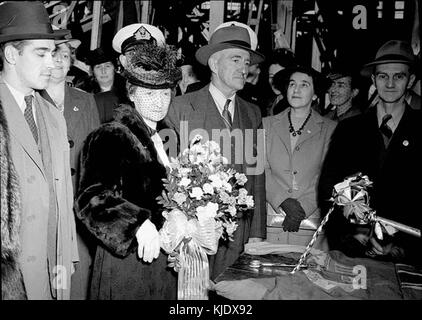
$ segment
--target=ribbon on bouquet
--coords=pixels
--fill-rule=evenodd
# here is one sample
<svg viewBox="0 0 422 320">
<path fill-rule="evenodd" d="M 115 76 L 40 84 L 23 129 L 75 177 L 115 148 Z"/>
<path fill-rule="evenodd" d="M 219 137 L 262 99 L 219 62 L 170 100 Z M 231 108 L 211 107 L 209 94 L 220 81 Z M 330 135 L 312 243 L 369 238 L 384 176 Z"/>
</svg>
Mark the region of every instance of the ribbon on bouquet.
<svg viewBox="0 0 422 320">
<path fill-rule="evenodd" d="M 175 271 L 179 272 L 178 279 L 178 300 L 208 300 L 209 278 L 209 270 L 208 255 L 213 255 L 217 252 L 218 246 L 218 241 L 221 235 L 221 230 L 217 226 L 214 218 L 210 218 L 201 220 L 193 219 L 188 220 L 186 214 L 179 210 L 175 209 L 171 211 L 163 214 L 167 218 L 160 232 L 160 243 L 162 248 L 170 255 L 169 259 L 174 267 Z"/>
<path fill-rule="evenodd" d="M 343 214 L 350 222 L 358 224 L 374 224 L 374 231 L 378 239 L 383 240 L 383 231 L 390 235 L 392 235 L 398 231 L 404 232 L 417 237 L 421 237 L 421 230 L 408 226 L 392 220 L 377 216 L 376 211 L 370 208 L 369 204 L 369 197 L 366 188 L 372 184 L 369 180 L 367 176 L 363 176 L 359 173 L 357 176 L 348 178 L 334 187 L 336 194 L 333 200 L 336 205 L 344 206 Z"/>
</svg>

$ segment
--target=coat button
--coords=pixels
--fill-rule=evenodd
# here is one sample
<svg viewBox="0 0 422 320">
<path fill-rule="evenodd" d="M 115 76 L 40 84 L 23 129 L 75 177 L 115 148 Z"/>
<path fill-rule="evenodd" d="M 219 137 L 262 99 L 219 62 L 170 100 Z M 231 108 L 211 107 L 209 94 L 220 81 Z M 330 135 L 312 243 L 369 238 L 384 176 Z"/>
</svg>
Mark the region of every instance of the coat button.
<svg viewBox="0 0 422 320">
<path fill-rule="evenodd" d="M 71 176 L 74 176 L 76 172 L 77 171 L 73 168 L 71 168 Z"/>
<path fill-rule="evenodd" d="M 293 191 L 290 187 L 287 191 L 288 193 L 292 193 Z"/>
<path fill-rule="evenodd" d="M 73 148 L 74 144 L 74 141 L 73 140 L 69 140 L 68 143 L 69 143 L 69 147 L 72 148 Z"/>
</svg>

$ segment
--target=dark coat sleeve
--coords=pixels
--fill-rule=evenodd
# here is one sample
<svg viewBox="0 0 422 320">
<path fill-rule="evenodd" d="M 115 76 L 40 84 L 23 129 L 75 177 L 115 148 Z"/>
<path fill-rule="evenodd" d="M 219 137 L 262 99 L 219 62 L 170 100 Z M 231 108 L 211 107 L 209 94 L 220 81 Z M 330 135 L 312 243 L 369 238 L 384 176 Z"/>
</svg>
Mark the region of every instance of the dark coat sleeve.
<svg viewBox="0 0 422 320">
<path fill-rule="evenodd" d="M 258 174 L 254 176 L 253 192 L 255 209 L 254 210 L 254 214 L 252 220 L 250 233 L 249 238 L 259 238 L 266 239 L 266 222 L 267 218 L 266 205 L 265 179 L 265 172 L 264 172 Z M 264 156 L 259 154 L 262 151 L 258 151 L 258 157 L 261 157 L 261 160 L 262 164 L 262 170 L 264 170 Z M 259 134 L 257 144 L 257 145 L 265 143 L 263 141 L 259 141 Z M 263 130 L 262 123 L 258 128 L 258 130 Z M 258 168 L 259 171 L 261 168 Z"/>
<path fill-rule="evenodd" d="M 257 171 L 254 177 L 253 185 L 254 209 L 249 238 L 259 238 L 266 239 L 266 221 L 267 217 L 266 206 L 265 177 L 265 173 L 264 168 L 265 164 L 264 149 L 260 147 L 264 147 L 264 137 L 261 113 L 258 107 L 252 104 L 253 117 L 256 128 L 255 147 L 257 159 L 258 162 L 256 167 Z"/>
<path fill-rule="evenodd" d="M 131 253 L 137 245 L 135 237 L 137 231 L 143 222 L 151 216 L 151 207 L 145 194 L 149 187 L 152 173 L 148 166 L 151 162 L 150 155 L 128 128 L 120 124 L 113 122 L 101 126 L 89 135 L 82 150 L 82 163 L 83 167 L 79 193 L 75 205 L 76 215 L 91 233 L 113 254 L 123 257 Z"/>
<path fill-rule="evenodd" d="M 78 197 L 76 204 L 76 210 L 77 216 L 91 233 L 105 246 L 113 253 L 123 257 L 128 255 L 136 246 L 135 236 L 139 227 L 144 221 L 150 217 L 150 211 L 140 207 L 122 198 L 118 191 L 114 191 L 101 184 L 97 184 L 89 187 Z"/>
</svg>

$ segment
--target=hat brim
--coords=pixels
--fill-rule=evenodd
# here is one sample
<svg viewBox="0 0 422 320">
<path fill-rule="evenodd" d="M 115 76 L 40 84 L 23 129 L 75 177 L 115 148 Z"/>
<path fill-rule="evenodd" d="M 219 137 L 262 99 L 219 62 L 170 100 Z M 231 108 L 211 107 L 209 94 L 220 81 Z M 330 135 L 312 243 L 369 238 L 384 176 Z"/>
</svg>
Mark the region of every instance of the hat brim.
<svg viewBox="0 0 422 320">
<path fill-rule="evenodd" d="M 56 40 L 56 45 L 59 45 L 64 43 L 68 43 L 72 48 L 76 49 L 80 46 L 81 42 L 80 40 L 76 39 L 65 39 L 61 40 Z"/>
<path fill-rule="evenodd" d="M 201 64 L 206 66 L 208 64 L 208 60 L 211 55 L 219 51 L 232 48 L 237 48 L 245 50 L 250 53 L 251 65 L 257 64 L 262 62 L 266 59 L 263 55 L 258 52 L 252 50 L 251 48 L 244 46 L 231 43 L 220 43 L 216 44 L 212 44 L 206 45 L 198 49 L 195 55 L 196 58 Z"/>
<path fill-rule="evenodd" d="M 376 65 L 392 63 L 402 63 L 411 66 L 415 65 L 415 62 L 407 60 L 408 59 L 388 59 L 386 60 L 380 60 L 371 62 L 364 65 L 360 72 L 361 76 L 368 78 L 373 74 L 373 69 Z"/>
<path fill-rule="evenodd" d="M 11 41 L 24 40 L 46 39 L 51 39 L 55 40 L 62 39 L 62 38 L 70 33 L 70 30 L 65 29 L 61 29 L 59 30 L 55 30 L 51 33 L 30 33 L 16 34 L 0 35 L 0 43 L 3 43 Z"/>
</svg>

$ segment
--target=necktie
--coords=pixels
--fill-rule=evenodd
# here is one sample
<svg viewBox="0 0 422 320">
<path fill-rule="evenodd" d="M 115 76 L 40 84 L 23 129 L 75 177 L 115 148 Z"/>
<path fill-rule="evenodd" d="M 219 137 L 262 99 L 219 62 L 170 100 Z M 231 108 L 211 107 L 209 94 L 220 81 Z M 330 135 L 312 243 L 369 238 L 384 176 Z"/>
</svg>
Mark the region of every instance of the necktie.
<svg viewBox="0 0 422 320">
<path fill-rule="evenodd" d="M 229 129 L 231 129 L 232 125 L 232 120 L 230 111 L 228 109 L 229 105 L 231 101 L 232 100 L 228 99 L 227 100 L 224 106 L 222 114 L 223 119 L 224 119 L 227 124 Z"/>
<path fill-rule="evenodd" d="M 24 116 L 26 120 L 33 135 L 35 142 L 38 143 L 38 132 L 37 128 L 33 114 L 32 107 L 32 95 L 27 95 L 29 96 L 25 96 L 24 99 L 26 104 L 26 108 L 24 112 Z"/>
<path fill-rule="evenodd" d="M 393 134 L 392 129 L 388 126 L 387 122 L 392 118 L 392 115 L 390 114 L 386 114 L 383 118 L 380 126 L 380 130 L 383 135 L 384 141 L 386 146 L 388 146 L 388 144 Z"/>
</svg>

